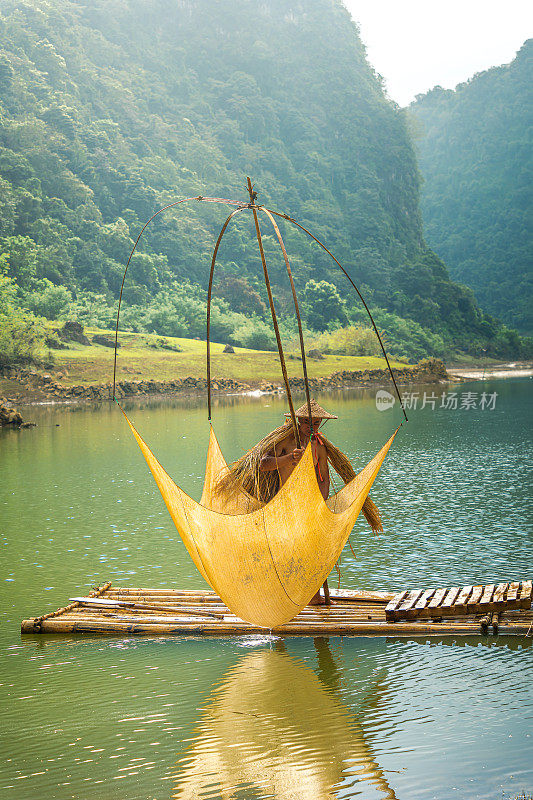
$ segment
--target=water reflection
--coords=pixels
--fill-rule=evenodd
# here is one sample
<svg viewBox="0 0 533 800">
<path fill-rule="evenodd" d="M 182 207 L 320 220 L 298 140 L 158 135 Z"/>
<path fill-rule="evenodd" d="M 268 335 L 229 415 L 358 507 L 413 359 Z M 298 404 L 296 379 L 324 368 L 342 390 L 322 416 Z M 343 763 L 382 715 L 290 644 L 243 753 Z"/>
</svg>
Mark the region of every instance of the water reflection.
<svg viewBox="0 0 533 800">
<path fill-rule="evenodd" d="M 202 584 L 119 411 L 109 403 L 98 412 L 90 407 L 35 406 L 24 415 L 39 424 L 34 430 L 0 431 L 0 537 L 4 566 L 0 635 L 3 674 L 0 689 L 2 798 L 167 798 L 171 780 L 177 797 L 260 798 L 283 795 L 279 786 L 286 768 L 299 798 L 387 797 L 388 788 L 377 761 L 403 800 L 509 798 L 531 789 L 533 637 L 382 639 L 330 639 L 333 654 L 310 639 L 287 640 L 289 653 L 259 654 L 257 641 L 243 650 L 241 640 L 19 638 L 20 619 L 64 606 L 66 599 L 110 578 L 116 586 L 200 588 Z M 363 519 L 356 524 L 356 560 L 349 550 L 343 558 L 343 587 L 386 588 L 499 582 L 531 575 L 532 382 L 516 380 L 484 383 L 486 392 L 499 392 L 495 411 L 413 410 L 373 489 L 375 501 L 386 516 L 386 534 L 374 538 Z M 204 398 L 140 401 L 131 416 L 166 468 L 192 497 L 200 498 L 209 432 Z M 339 415 L 326 433 L 358 465 L 367 463 L 388 435 L 399 410 L 377 414 L 372 397 L 343 391 L 316 398 Z M 281 420 L 286 398 L 220 399 L 213 419 L 225 457 L 235 459 Z M 223 763 L 225 788 L 217 782 L 215 756 Z M 479 383 L 460 387 L 480 391 Z M 260 767 L 250 766 L 256 752 Z M 277 775 L 278 787 L 267 781 Z"/>
<path fill-rule="evenodd" d="M 363 728 L 364 709 L 359 715 L 345 707 L 338 697 L 342 673 L 334 659 L 327 639 L 314 639 L 319 667 L 316 672 L 286 652 L 283 641 L 278 642 L 275 649 L 249 652 L 229 669 L 204 708 L 198 726 L 176 767 L 173 799 L 186 800 L 202 797 L 230 800 L 272 797 L 278 800 L 316 800 L 358 794 L 364 787 L 364 796 L 395 799 L 396 795 L 376 760 Z M 383 689 L 379 680 L 362 704 L 374 706 Z"/>
</svg>

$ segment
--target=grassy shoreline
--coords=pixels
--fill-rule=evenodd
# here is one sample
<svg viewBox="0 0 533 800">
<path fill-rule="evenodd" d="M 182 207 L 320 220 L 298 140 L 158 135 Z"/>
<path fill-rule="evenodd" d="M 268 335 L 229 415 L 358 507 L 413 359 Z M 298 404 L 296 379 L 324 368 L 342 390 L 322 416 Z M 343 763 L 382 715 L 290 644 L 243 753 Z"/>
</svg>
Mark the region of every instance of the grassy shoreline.
<svg viewBox="0 0 533 800">
<path fill-rule="evenodd" d="M 119 347 L 117 354 L 117 380 L 149 380 L 164 381 L 188 377 L 206 377 L 206 340 L 173 337 L 142 333 L 121 332 L 118 339 Z M 70 342 L 67 350 L 42 349 L 38 356 L 47 366 L 43 369 L 59 378 L 65 386 L 77 384 L 104 384 L 113 380 L 113 348 L 92 342 L 88 345 Z M 211 342 L 211 369 L 213 378 L 228 378 L 254 386 L 263 381 L 276 383 L 282 380 L 278 352 L 255 350 L 234 346 L 234 353 L 224 353 L 224 344 Z M 310 378 L 321 378 L 342 370 L 355 371 L 380 369 L 387 367 L 383 356 L 363 356 L 324 354 L 321 360 L 307 356 L 307 370 Z M 466 357 L 448 364 L 448 368 L 465 368 L 480 369 L 505 365 L 501 359 Z M 302 363 L 299 349 L 294 345 L 285 346 L 287 369 L 290 378 L 302 377 Z M 115 331 L 96 328 L 85 328 L 84 333 L 91 341 L 95 335 L 102 335 L 114 342 Z M 389 362 L 394 369 L 414 367 L 415 362 L 389 356 Z"/>
<path fill-rule="evenodd" d="M 84 331 L 87 343 L 69 342 L 67 349 L 44 349 L 38 354 L 41 366 L 11 371 L 0 380 L 0 395 L 17 404 L 29 404 L 45 402 L 82 402 L 108 399 L 111 395 L 114 355 L 114 331 L 89 328 Z M 206 359 L 206 342 L 201 340 L 125 332 L 120 334 L 117 362 L 117 396 L 196 394 L 205 393 Z M 233 353 L 224 353 L 224 344 L 212 343 L 212 387 L 215 392 L 239 392 L 283 386 L 278 353 L 235 347 Z M 325 355 L 320 358 L 307 358 L 308 374 L 313 391 L 348 386 L 364 386 L 391 385 L 385 359 L 372 356 Z M 442 361 L 422 361 L 419 365 L 392 358 L 390 362 L 399 384 L 428 383 L 438 381 L 461 381 L 470 377 L 461 373 L 477 369 L 481 375 L 494 369 L 530 366 L 524 362 L 505 364 L 495 359 L 483 359 L 448 366 L 448 374 Z M 297 391 L 302 379 L 302 362 L 297 350 L 288 349 L 286 355 L 289 378 Z M 94 336 L 104 337 L 108 344 L 94 343 Z"/>
<path fill-rule="evenodd" d="M 200 340 L 131 333 L 121 333 L 119 339 L 120 346 L 117 357 L 117 380 L 148 380 L 165 381 L 188 377 L 206 377 L 206 342 Z M 104 384 L 113 380 L 113 349 L 98 344 L 84 345 L 72 343 L 68 350 L 54 351 L 54 365 L 52 370 L 65 386 L 77 384 Z M 253 385 L 263 380 L 267 382 L 277 382 L 281 380 L 280 362 L 277 353 L 234 347 L 235 353 L 223 354 L 224 344 L 211 343 L 212 378 L 227 378 Z M 323 377 L 340 370 L 382 369 L 386 364 L 382 357 L 326 355 L 322 360 L 307 358 L 309 377 Z M 296 352 L 288 351 L 286 358 L 289 377 L 302 377 L 301 360 Z M 95 329 L 87 329 L 86 334 L 90 337 L 96 334 L 104 334 L 114 338 L 114 333 Z M 407 362 L 393 359 L 391 365 L 398 368 L 410 366 Z"/>
<path fill-rule="evenodd" d="M 0 382 L 0 394 L 19 404 L 51 401 L 105 399 L 109 396 L 113 378 L 114 347 L 91 343 L 68 342 L 68 349 L 43 350 L 39 354 L 42 366 L 10 371 Z M 126 393 L 143 394 L 196 393 L 205 391 L 206 361 L 206 341 L 122 332 L 119 338 L 117 365 L 117 383 Z M 212 343 L 212 377 L 215 391 L 241 391 L 283 385 L 278 353 L 234 347 L 235 353 L 224 353 L 224 344 Z M 312 384 L 326 387 L 383 382 L 382 371 L 387 369 L 385 359 L 371 356 L 325 355 L 321 358 L 307 358 L 308 375 Z M 286 354 L 289 379 L 298 383 L 302 378 L 302 363 L 299 353 L 289 350 Z M 405 381 L 412 382 L 417 380 L 418 366 L 394 358 L 389 361 L 393 369 L 402 373 Z M 113 341 L 114 332 L 86 328 L 84 333 L 91 341 L 97 333 Z"/>
</svg>

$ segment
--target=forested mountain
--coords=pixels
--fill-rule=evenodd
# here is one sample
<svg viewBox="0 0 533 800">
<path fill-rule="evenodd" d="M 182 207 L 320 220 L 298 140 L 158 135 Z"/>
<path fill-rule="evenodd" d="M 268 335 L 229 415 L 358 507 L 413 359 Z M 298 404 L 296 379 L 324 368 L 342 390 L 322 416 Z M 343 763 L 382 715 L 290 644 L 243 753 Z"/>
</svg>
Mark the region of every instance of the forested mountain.
<svg viewBox="0 0 533 800">
<path fill-rule="evenodd" d="M 531 223 L 533 172 L 532 112 L 533 104 L 533 40 L 528 40 L 511 63 L 478 74 L 452 91 L 438 87 L 419 97 L 410 107 L 419 124 L 418 145 L 421 171 L 425 179 L 422 190 L 421 204 L 428 242 L 447 264 L 453 278 L 472 287 L 483 309 L 525 332 L 533 333 L 533 227 Z"/>
<path fill-rule="evenodd" d="M 404 112 L 385 98 L 379 78 L 368 64 L 357 30 L 340 0 L 79 0 L 3 0 L 0 10 L 0 258 L 9 277 L 16 282 L 20 303 L 49 317 L 74 313 L 82 320 L 104 324 L 112 319 L 124 264 L 142 224 L 156 209 L 183 196 L 205 195 L 246 199 L 245 176 L 250 175 L 257 185 L 260 201 L 291 214 L 323 239 L 360 284 L 396 352 L 416 356 L 487 347 L 495 355 L 518 354 L 518 338 L 479 310 L 470 291 L 450 282 L 445 266 L 424 243 L 419 210 L 419 175 Z M 225 208 L 196 203 L 163 213 L 151 225 L 132 263 L 125 291 L 125 325 L 169 334 L 202 336 L 206 278 L 215 235 L 226 214 Z M 250 330 L 268 337 L 257 250 L 251 223 L 240 215 L 219 253 L 224 275 L 217 288 L 220 297 L 214 317 L 214 337 L 250 345 Z M 286 225 L 286 240 L 300 292 L 305 288 L 307 327 L 319 329 L 362 321 L 360 303 L 318 247 Z M 289 307 L 283 262 L 271 236 L 266 237 L 266 248 L 282 309 Z"/>
</svg>

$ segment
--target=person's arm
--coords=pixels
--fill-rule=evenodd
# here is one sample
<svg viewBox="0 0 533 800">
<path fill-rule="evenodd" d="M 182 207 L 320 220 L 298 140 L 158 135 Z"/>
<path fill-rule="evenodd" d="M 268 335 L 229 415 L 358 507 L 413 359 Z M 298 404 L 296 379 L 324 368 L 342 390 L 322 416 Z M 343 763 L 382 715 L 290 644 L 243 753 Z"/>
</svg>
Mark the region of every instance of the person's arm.
<svg viewBox="0 0 533 800">
<path fill-rule="evenodd" d="M 304 451 L 302 448 L 296 448 L 287 453 L 283 453 L 279 455 L 268 455 L 263 457 L 259 466 L 259 470 L 264 472 L 276 470 L 281 466 L 291 464 L 296 465 L 302 456 Z"/>
</svg>

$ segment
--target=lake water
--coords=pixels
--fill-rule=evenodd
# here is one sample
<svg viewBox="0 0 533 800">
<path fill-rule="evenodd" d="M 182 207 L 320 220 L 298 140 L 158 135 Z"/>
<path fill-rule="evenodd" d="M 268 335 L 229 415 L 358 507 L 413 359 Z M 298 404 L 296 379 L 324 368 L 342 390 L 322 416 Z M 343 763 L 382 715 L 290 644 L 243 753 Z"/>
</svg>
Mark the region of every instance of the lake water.
<svg viewBox="0 0 533 800">
<path fill-rule="evenodd" d="M 46 407 L 27 409 L 25 416 L 38 422 L 36 429 L 0 432 L 1 600 L 1 797 L 21 799 L 161 800 L 173 798 L 320 800 L 324 798 L 438 798 L 514 798 L 522 791 L 533 792 L 533 654 L 530 637 L 310 638 L 249 637 L 232 639 L 20 637 L 20 619 L 53 610 L 94 585 L 110 580 L 117 586 L 193 588 L 205 585 L 189 559 L 137 447 L 117 407 Z M 385 533 L 375 538 L 361 516 L 351 538 L 357 558 L 347 549 L 342 558 L 342 586 L 382 589 L 485 583 L 533 577 L 531 491 L 533 381 L 525 379 L 464 384 L 456 389 L 460 406 L 466 392 L 474 392 L 476 408 L 440 408 L 445 387 L 415 387 L 421 396 L 398 435 L 370 494 L 384 516 Z M 167 470 L 196 500 L 200 496 L 209 429 L 203 400 L 166 401 L 130 406 L 130 417 Z M 362 468 L 402 420 L 400 409 L 378 412 L 373 392 L 345 391 L 316 397 L 340 419 L 327 424 L 326 434 Z M 220 398 L 214 408 L 214 426 L 227 459 L 233 459 L 280 422 L 285 409 L 282 398 Z M 436 393 L 435 407 L 420 408 L 424 390 Z M 493 396 L 494 407 L 479 408 L 481 391 Z"/>
</svg>

